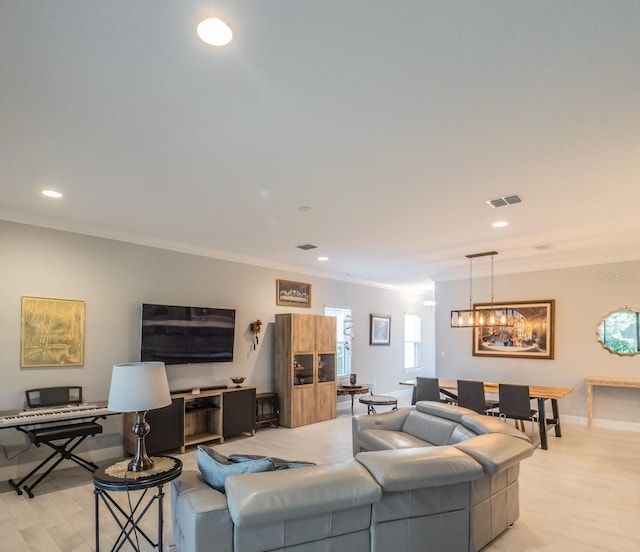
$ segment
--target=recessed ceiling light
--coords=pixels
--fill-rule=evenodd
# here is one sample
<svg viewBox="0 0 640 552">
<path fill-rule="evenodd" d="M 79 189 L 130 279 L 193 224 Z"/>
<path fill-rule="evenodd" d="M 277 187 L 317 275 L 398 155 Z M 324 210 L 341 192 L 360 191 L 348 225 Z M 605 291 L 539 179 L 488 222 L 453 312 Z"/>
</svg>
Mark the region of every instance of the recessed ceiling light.
<svg viewBox="0 0 640 552">
<path fill-rule="evenodd" d="M 197 26 L 197 33 L 201 40 L 207 44 L 213 46 L 224 46 L 230 43 L 233 37 L 233 33 L 230 27 L 223 21 L 217 18 L 209 18 L 200 22 Z"/>
<path fill-rule="evenodd" d="M 61 193 L 53 190 L 44 190 L 40 193 L 44 196 L 51 198 L 61 198 L 63 197 Z"/>
<path fill-rule="evenodd" d="M 329 257 L 327 256 L 320 256 L 316 259 L 319 261 L 328 261 L 329 259 Z"/>
<path fill-rule="evenodd" d="M 492 227 L 497 228 L 508 226 L 510 224 L 506 221 L 497 221 L 493 223 L 492 222 Z"/>
</svg>

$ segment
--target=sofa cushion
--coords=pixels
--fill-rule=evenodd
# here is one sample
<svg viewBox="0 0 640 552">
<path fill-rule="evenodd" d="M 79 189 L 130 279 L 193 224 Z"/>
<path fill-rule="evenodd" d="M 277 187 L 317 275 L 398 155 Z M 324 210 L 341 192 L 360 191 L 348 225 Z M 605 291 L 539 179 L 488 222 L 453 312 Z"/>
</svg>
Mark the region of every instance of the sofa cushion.
<svg viewBox="0 0 640 552">
<path fill-rule="evenodd" d="M 518 430 L 498 417 L 473 413 L 468 415 L 464 415 L 461 420 L 463 425 L 479 435 L 494 433 L 505 434 L 530 442 L 532 441 L 526 434 Z"/>
<path fill-rule="evenodd" d="M 454 445 L 458 449 L 469 455 L 482 465 L 485 472 L 490 475 L 496 474 L 533 454 L 534 449 L 530 442 L 520 439 L 515 439 L 507 435 L 495 433 L 478 436 L 471 440 Z"/>
<path fill-rule="evenodd" d="M 198 467 L 206 483 L 218 491 L 225 492 L 225 481 L 228 476 L 234 474 L 263 472 L 273 470 L 273 464 L 269 458 L 265 458 L 240 462 L 233 462 L 223 455 L 211 448 L 203 446 L 198 446 L 197 451 L 197 459 Z"/>
<path fill-rule="evenodd" d="M 472 437 L 476 436 L 476 434 L 458 422 L 443 417 L 430 414 L 418 410 L 414 410 L 406 418 L 402 428 L 402 431 L 424 441 L 436 446 L 443 446 L 457 443 Z"/>
<path fill-rule="evenodd" d="M 420 401 L 416 403 L 415 408 L 417 411 L 421 412 L 456 422 L 461 423 L 463 416 L 468 415 L 475 414 L 475 411 L 447 403 L 444 403 L 432 401 Z"/>
<path fill-rule="evenodd" d="M 288 520 L 354 508 L 376 502 L 381 498 L 382 490 L 364 467 L 354 460 L 347 462 L 263 473 L 233 475 L 226 480 L 227 501 L 230 514 L 236 525 L 261 524 L 275 522 L 283 519 Z"/>
<path fill-rule="evenodd" d="M 479 479 L 482 475 L 482 466 L 467 455 L 452 447 L 429 447 L 397 450 L 390 450 L 370 452 L 361 452 L 356 456 L 356 460 L 367 468 L 386 493 L 428 487 L 449 485 Z"/>
<path fill-rule="evenodd" d="M 402 431 L 396 431 L 381 429 L 367 429 L 359 433 L 358 438 L 360 448 L 369 451 L 406 448 L 425 447 L 431 446 L 431 444 L 409 433 Z"/>
</svg>

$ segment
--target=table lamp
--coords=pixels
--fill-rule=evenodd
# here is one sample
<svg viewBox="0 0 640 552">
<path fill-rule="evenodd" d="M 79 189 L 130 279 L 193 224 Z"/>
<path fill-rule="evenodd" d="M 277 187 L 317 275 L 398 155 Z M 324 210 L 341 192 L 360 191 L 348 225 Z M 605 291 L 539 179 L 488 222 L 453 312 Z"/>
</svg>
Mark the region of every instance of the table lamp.
<svg viewBox="0 0 640 552">
<path fill-rule="evenodd" d="M 128 467 L 129 471 L 137 472 L 147 470 L 153 467 L 153 460 L 147 456 L 145 442 L 145 438 L 151 429 L 145 419 L 147 411 L 164 407 L 171 404 L 171 399 L 164 362 L 138 362 L 133 363 L 117 364 L 113 366 L 111 382 L 107 408 L 114 412 L 131 412 L 136 414 L 136 421 L 132 428 L 132 432 L 137 438 L 136 452 Z"/>
</svg>

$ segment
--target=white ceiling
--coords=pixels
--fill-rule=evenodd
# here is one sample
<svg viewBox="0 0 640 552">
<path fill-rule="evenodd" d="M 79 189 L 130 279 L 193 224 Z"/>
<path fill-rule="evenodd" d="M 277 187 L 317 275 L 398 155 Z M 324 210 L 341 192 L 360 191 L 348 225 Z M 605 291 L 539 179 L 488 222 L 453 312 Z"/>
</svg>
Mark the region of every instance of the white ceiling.
<svg viewBox="0 0 640 552">
<path fill-rule="evenodd" d="M 403 286 L 425 286 L 432 280 L 468 277 L 467 254 L 496 249 L 495 274 L 640 258 L 640 63 L 640 1 L 385 0 L 211 0 L 0 0 L 0 218 L 339 278 Z M 222 16 L 234 30 L 235 40 L 225 48 L 207 47 L 195 37 L 195 25 L 205 16 Z M 521 203 L 493 210 L 484 201 L 510 193 L 520 194 Z M 54 202 L 39 196 L 41 188 L 57 188 L 65 198 Z M 492 221 L 509 220 L 508 228 L 493 229 Z M 295 245 L 316 244 L 317 250 L 301 251 Z M 318 254 L 330 256 L 328 263 L 317 262 Z"/>
</svg>

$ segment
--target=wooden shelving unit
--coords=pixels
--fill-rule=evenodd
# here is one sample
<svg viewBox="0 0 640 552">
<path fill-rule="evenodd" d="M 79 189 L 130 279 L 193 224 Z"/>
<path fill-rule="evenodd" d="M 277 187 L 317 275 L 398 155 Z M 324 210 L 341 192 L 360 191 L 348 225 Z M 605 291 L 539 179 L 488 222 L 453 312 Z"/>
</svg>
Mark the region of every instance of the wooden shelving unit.
<svg viewBox="0 0 640 552">
<path fill-rule="evenodd" d="M 286 427 L 295 427 L 336 418 L 336 318 L 325 316 L 288 313 L 276 315 L 276 389 L 279 398 L 280 424 Z"/>
<path fill-rule="evenodd" d="M 255 434 L 255 401 L 256 389 L 252 387 L 236 387 L 217 389 L 202 389 L 198 395 L 188 392 L 172 392 L 172 405 L 163 409 L 148 411 L 147 420 L 152 430 L 146 439 L 147 452 L 151 454 L 177 449 L 184 453 L 187 446 L 216 441 L 222 443 L 225 437 L 241 433 Z M 124 448 L 126 453 L 133 454 L 136 446 L 135 439 L 130 429 L 135 420 L 135 414 L 125 414 L 123 418 L 124 430 Z M 225 397 L 229 407 L 225 410 Z M 228 419 L 224 420 L 227 413 Z"/>
</svg>

